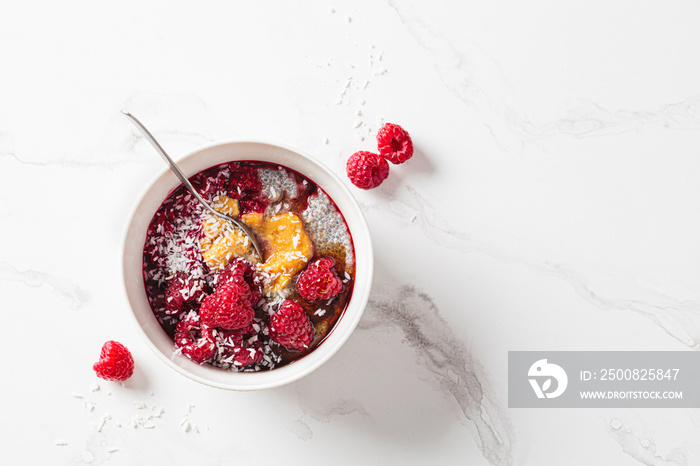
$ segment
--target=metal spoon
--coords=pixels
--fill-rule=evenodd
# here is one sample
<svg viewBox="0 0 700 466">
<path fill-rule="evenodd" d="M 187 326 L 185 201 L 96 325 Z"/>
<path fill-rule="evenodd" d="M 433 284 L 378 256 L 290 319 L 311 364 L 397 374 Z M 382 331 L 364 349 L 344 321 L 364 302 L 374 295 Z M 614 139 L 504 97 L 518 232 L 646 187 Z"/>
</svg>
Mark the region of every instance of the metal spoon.
<svg viewBox="0 0 700 466">
<path fill-rule="evenodd" d="M 185 188 L 211 213 L 216 216 L 227 221 L 231 222 L 241 229 L 251 242 L 260 260 L 264 262 L 264 258 L 259 245 L 252 230 L 246 224 L 239 220 L 216 210 L 207 203 L 195 189 L 187 178 L 172 159 L 168 155 L 162 147 L 144 125 L 134 116 L 130 113 L 122 110 L 122 113 L 130 119 L 152 145 L 161 156 L 172 171 L 182 183 Z"/>
</svg>

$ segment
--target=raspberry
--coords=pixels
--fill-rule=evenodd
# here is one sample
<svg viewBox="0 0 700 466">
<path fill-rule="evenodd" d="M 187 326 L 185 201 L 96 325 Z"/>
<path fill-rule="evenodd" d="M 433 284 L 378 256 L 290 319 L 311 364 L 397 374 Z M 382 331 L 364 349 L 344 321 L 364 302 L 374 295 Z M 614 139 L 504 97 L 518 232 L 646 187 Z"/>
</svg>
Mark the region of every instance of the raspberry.
<svg viewBox="0 0 700 466">
<path fill-rule="evenodd" d="M 251 305 L 255 306 L 262 297 L 262 283 L 260 278 L 257 274 L 253 264 L 245 260 L 239 258 L 226 265 L 216 276 L 214 286 L 218 289 L 223 285 L 235 280 L 236 275 L 241 275 L 249 287 L 251 294 Z"/>
<path fill-rule="evenodd" d="M 263 346 L 261 341 L 257 341 L 252 344 L 241 347 L 236 347 L 234 350 L 233 361 L 233 365 L 239 367 L 244 367 L 259 363 L 263 360 Z"/>
<path fill-rule="evenodd" d="M 182 311 L 184 303 L 188 303 L 201 301 L 205 294 L 203 289 L 204 285 L 202 280 L 196 279 L 183 272 L 177 272 L 173 277 L 167 280 L 167 287 L 165 293 L 165 313 L 168 315 L 175 315 Z"/>
<path fill-rule="evenodd" d="M 229 194 L 237 197 L 244 193 L 258 193 L 262 188 L 262 184 L 259 179 L 258 172 L 255 168 L 249 165 L 240 163 L 232 163 L 231 166 L 232 173 L 229 185 Z"/>
<path fill-rule="evenodd" d="M 151 236 L 156 234 L 165 236 L 169 235 L 173 232 L 175 228 L 173 224 L 172 225 L 172 220 L 167 218 L 164 210 L 158 210 L 154 216 L 149 226 L 148 234 Z"/>
<path fill-rule="evenodd" d="M 322 258 L 312 263 L 300 274 L 297 286 L 300 295 L 306 300 L 310 301 L 322 299 L 327 300 L 333 298 L 341 292 L 343 288 L 343 284 L 333 267 L 335 261 L 331 258 Z"/>
<path fill-rule="evenodd" d="M 211 328 L 202 323 L 200 316 L 195 312 L 189 312 L 177 325 L 175 333 L 175 341 L 176 347 L 180 349 L 181 353 L 196 363 L 201 364 L 209 360 L 215 355 L 216 349 L 216 342 Z"/>
<path fill-rule="evenodd" d="M 412 157 L 414 150 L 412 141 L 408 133 L 401 126 L 387 122 L 377 133 L 378 148 L 381 156 L 395 164 L 399 164 L 403 163 Z"/>
<path fill-rule="evenodd" d="M 228 184 L 228 178 L 224 171 L 218 171 L 214 168 L 198 173 L 189 179 L 193 186 L 205 199 L 210 200 L 224 190 Z M 193 197 L 190 194 L 189 197 Z"/>
<path fill-rule="evenodd" d="M 232 170 L 231 179 L 228 188 L 228 195 L 239 200 L 241 214 L 252 212 L 264 213 L 269 203 L 264 196 L 261 196 L 262 184 L 259 178 L 257 169 L 244 163 L 234 163 L 230 165 Z"/>
<path fill-rule="evenodd" d="M 259 363 L 263 360 L 263 346 L 259 338 L 256 328 L 260 330 L 260 327 L 251 324 L 248 328 L 241 330 L 217 330 L 217 336 L 219 352 L 218 362 L 227 363 L 233 366 L 241 368 Z"/>
<path fill-rule="evenodd" d="M 250 212 L 259 213 L 264 213 L 269 203 L 264 202 L 262 199 L 258 199 L 250 197 L 242 197 L 239 202 L 240 202 L 241 212 L 244 213 L 252 213 Z"/>
<path fill-rule="evenodd" d="M 242 328 L 248 326 L 254 318 L 254 311 L 251 302 L 253 298 L 252 294 L 248 285 L 245 281 L 242 274 L 233 274 L 231 281 L 223 285 L 213 294 L 206 297 L 203 301 L 199 311 L 203 323 L 212 328 L 216 327 L 220 327 L 226 330 L 233 330 Z"/>
<path fill-rule="evenodd" d="M 270 317 L 269 336 L 275 341 L 289 350 L 294 350 L 301 351 L 307 349 L 310 345 L 314 337 L 314 328 L 307 315 L 300 304 L 294 301 L 287 299 L 282 304 L 277 312 Z"/>
<path fill-rule="evenodd" d="M 134 361 L 130 352 L 125 346 L 118 342 L 109 340 L 102 347 L 99 361 L 92 366 L 97 376 L 103 379 L 113 381 L 124 381 L 131 377 L 134 371 Z"/>
<path fill-rule="evenodd" d="M 352 183 L 359 188 L 364 189 L 370 189 L 380 185 L 387 177 L 389 172 L 389 166 L 386 160 L 377 154 L 365 151 L 361 151 L 353 154 L 347 161 L 346 169 L 347 175 Z"/>
</svg>

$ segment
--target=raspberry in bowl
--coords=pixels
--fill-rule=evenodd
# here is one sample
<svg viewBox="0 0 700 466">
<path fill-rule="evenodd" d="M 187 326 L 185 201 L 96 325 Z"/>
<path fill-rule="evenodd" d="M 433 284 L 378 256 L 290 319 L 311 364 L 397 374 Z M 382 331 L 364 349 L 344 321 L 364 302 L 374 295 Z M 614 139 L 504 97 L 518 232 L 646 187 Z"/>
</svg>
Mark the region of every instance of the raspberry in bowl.
<svg viewBox="0 0 700 466">
<path fill-rule="evenodd" d="M 371 287 L 373 256 L 369 231 L 358 204 L 337 176 L 309 157 L 284 147 L 261 142 L 233 142 L 210 145 L 183 158 L 177 163 L 198 191 L 216 209 L 242 220 L 254 231 L 263 251 L 263 258 L 258 257 L 247 238 L 240 231 L 206 212 L 168 170 L 157 178 L 138 201 L 125 235 L 123 269 L 127 296 L 137 323 L 150 347 L 169 366 L 192 379 L 220 388 L 250 390 L 279 386 L 305 376 L 329 359 L 350 335 L 362 315 Z"/>
</svg>

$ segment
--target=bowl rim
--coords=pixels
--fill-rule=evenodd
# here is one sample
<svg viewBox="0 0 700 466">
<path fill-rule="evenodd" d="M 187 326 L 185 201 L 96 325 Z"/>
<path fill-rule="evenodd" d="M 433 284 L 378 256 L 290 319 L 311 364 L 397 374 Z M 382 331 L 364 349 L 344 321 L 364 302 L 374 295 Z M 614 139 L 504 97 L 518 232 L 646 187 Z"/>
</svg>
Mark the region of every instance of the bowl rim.
<svg viewBox="0 0 700 466">
<path fill-rule="evenodd" d="M 357 244 L 361 244 L 363 248 L 363 289 L 358 289 L 358 281 L 355 280 L 351 299 L 343 314 L 321 344 L 306 356 L 292 363 L 270 371 L 248 372 L 225 372 L 235 382 L 223 382 L 205 378 L 199 372 L 219 373 L 226 371 L 212 366 L 196 364 L 184 357 L 175 359 L 174 343 L 163 333 L 170 341 L 174 351 L 167 357 L 147 333 L 134 308 L 136 298 L 130 293 L 129 274 L 134 272 L 133 268 L 127 268 L 129 262 L 128 255 L 136 217 L 151 193 L 159 183 L 166 183 L 164 179 L 172 175 L 174 186 L 168 188 L 168 193 L 181 184 L 166 167 L 147 183 L 133 203 L 122 234 L 121 270 L 123 287 L 128 303 L 127 311 L 146 345 L 171 369 L 199 383 L 221 389 L 245 391 L 266 389 L 288 384 L 309 374 L 325 363 L 342 347 L 353 332 L 362 316 L 368 301 L 372 283 L 374 266 L 374 255 L 370 232 L 362 209 L 347 185 L 323 163 L 309 154 L 293 146 L 266 139 L 239 138 L 217 141 L 198 147 L 177 158 L 178 163 L 196 159 L 196 155 L 231 146 L 258 145 L 289 152 L 306 162 L 316 166 L 328 179 L 321 188 L 338 205 L 337 194 L 333 197 L 325 187 L 332 183 L 334 191 L 339 190 L 343 195 L 343 204 L 347 203 L 353 210 L 353 229 L 347 219 L 348 205 L 343 209 L 338 208 L 345 218 L 352 237 L 356 263 L 355 268 L 356 279 L 359 268 Z M 240 377 L 266 379 L 256 383 L 236 384 L 235 379 Z M 188 178 L 210 166 L 198 168 L 193 172 L 180 166 Z M 320 186 L 320 182 L 297 168 L 287 167 L 299 172 Z M 138 280 L 141 284 L 142 298 L 146 295 L 141 271 Z M 150 319 L 162 330 L 148 304 Z M 251 158 L 233 158 L 229 161 L 259 159 Z M 296 364 L 305 360 L 312 362 Z M 159 206 L 165 198 L 158 200 Z M 267 160 L 269 163 L 284 164 Z M 143 244 L 139 246 L 142 255 Z M 337 332 L 342 324 L 342 332 Z"/>
</svg>

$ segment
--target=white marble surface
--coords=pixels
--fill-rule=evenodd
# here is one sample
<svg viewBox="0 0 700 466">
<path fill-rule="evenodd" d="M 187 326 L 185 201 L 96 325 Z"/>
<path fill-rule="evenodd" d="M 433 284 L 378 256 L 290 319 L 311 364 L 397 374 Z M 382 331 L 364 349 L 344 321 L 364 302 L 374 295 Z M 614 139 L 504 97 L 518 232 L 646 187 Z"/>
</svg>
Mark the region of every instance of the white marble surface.
<svg viewBox="0 0 700 466">
<path fill-rule="evenodd" d="M 699 2 L 392 1 L 316 2 L 124 2 L 11 2 L 0 14 L 0 202 L 2 253 L 0 260 L 2 390 L 0 434 L 1 464 L 397 464 L 686 466 L 700 464 L 700 409 L 515 410 L 507 407 L 507 351 L 516 350 L 700 350 L 700 84 Z M 172 154 L 182 154 L 211 141 L 242 137 L 271 139 L 303 148 L 343 175 L 345 159 L 356 150 L 374 150 L 373 137 L 381 121 L 397 122 L 410 131 L 418 151 L 411 161 L 395 168 L 380 189 L 355 193 L 367 216 L 376 249 L 376 270 L 371 302 L 358 329 L 343 348 L 320 370 L 287 387 L 254 393 L 224 392 L 195 384 L 162 365 L 140 339 L 130 319 L 120 280 L 120 240 L 129 212 L 140 191 L 164 166 L 122 114 L 126 108 L 144 120 Z M 121 340 L 134 352 L 138 373 L 124 385 L 100 381 L 96 392 L 91 366 L 107 339 Z"/>
</svg>

